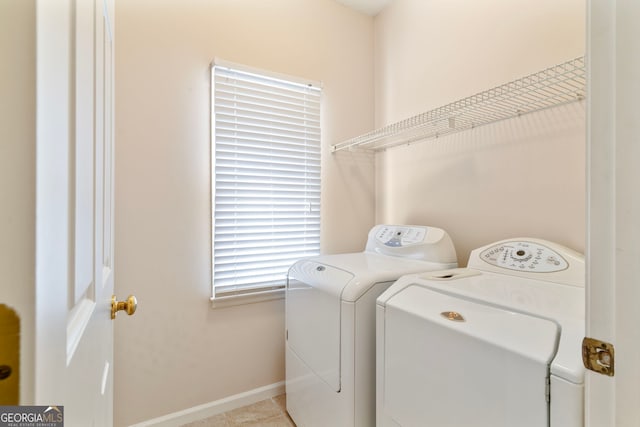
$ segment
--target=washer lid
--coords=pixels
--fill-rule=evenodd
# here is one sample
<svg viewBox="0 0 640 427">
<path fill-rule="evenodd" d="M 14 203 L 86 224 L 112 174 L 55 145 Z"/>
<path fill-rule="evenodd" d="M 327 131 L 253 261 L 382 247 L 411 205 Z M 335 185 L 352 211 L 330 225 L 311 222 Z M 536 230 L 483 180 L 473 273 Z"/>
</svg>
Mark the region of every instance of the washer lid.
<svg viewBox="0 0 640 427">
<path fill-rule="evenodd" d="M 584 370 L 580 350 L 585 331 L 584 320 L 584 288 L 576 286 L 537 280 L 528 278 L 482 271 L 466 268 L 404 276 L 379 297 L 377 303 L 381 306 L 396 293 L 401 292 L 405 287 L 418 285 L 469 300 L 474 300 L 495 306 L 503 307 L 507 310 L 525 313 L 542 318 L 551 319 L 560 325 L 561 333 L 558 350 L 551 366 L 552 373 L 576 384 L 584 383 Z"/>
<path fill-rule="evenodd" d="M 515 353 L 534 361 L 548 365 L 555 356 L 560 335 L 560 328 L 557 323 L 550 320 L 501 308 L 478 301 L 470 300 L 412 283 L 387 301 L 386 306 L 402 310 L 428 322 L 433 322 L 456 333 L 463 334 L 509 352 Z"/>
<path fill-rule="evenodd" d="M 527 427 L 546 425 L 548 418 L 547 383 L 550 362 L 554 357 L 560 330 L 555 322 L 454 296 L 421 286 L 410 284 L 388 300 L 384 309 L 384 316 L 377 318 L 385 332 L 383 343 L 383 386 L 382 395 L 384 411 L 400 425 L 422 425 L 426 418 L 434 425 L 458 425 L 504 427 L 518 426 Z"/>
</svg>

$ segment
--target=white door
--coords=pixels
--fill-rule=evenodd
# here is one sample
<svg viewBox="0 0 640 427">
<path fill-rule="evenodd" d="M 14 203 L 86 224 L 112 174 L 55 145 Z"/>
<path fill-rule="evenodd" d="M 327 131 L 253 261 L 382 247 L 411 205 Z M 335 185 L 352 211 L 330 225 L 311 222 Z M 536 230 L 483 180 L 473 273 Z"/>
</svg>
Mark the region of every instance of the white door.
<svg viewBox="0 0 640 427">
<path fill-rule="evenodd" d="M 113 260 L 113 100 L 113 0 L 40 0 L 37 4 L 37 47 L 36 224 L 35 403 L 42 405 L 64 405 L 65 426 L 110 426 L 113 422 L 113 323 L 110 310 L 114 279 Z"/>
<path fill-rule="evenodd" d="M 637 105 L 640 95 L 640 2 L 633 0 L 616 1 L 588 0 L 588 36 L 587 55 L 589 71 L 588 142 L 588 193 L 587 290 L 587 336 L 611 343 L 615 346 L 614 377 L 604 376 L 588 371 L 586 381 L 586 425 L 592 427 L 638 427 L 640 422 L 640 311 L 640 109 Z"/>
</svg>

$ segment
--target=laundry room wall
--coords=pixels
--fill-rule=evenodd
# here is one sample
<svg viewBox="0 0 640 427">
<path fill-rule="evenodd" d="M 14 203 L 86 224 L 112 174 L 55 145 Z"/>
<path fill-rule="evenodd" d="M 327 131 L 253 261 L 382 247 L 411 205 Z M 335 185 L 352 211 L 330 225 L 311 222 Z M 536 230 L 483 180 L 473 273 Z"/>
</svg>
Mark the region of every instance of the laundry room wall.
<svg viewBox="0 0 640 427">
<path fill-rule="evenodd" d="M 460 263 L 465 266 L 470 250 L 503 238 L 529 236 L 552 240 L 580 251 L 585 248 L 585 102 L 582 101 L 431 140 L 389 149 L 376 154 L 376 222 L 428 224 L 445 228 L 454 239 Z M 380 127 L 435 108 L 583 55 L 585 51 L 585 4 L 583 0 L 488 0 L 480 2 L 461 0 L 396 0 L 375 18 L 375 70 L 376 126 Z"/>
<path fill-rule="evenodd" d="M 332 0 L 223 0 L 128 0 L 116 3 L 115 26 L 116 101 L 115 124 L 116 129 L 115 286 L 120 298 L 135 294 L 140 305 L 134 317 L 118 317 L 115 328 L 115 425 L 123 426 L 183 410 L 284 380 L 284 304 L 282 300 L 218 309 L 211 309 L 210 124 L 210 63 L 217 58 L 257 68 L 323 82 L 322 132 L 322 209 L 321 250 L 326 253 L 361 251 L 369 229 L 374 223 L 374 156 L 354 153 L 330 154 L 330 144 L 373 128 L 373 18 L 351 10 Z"/>
</svg>

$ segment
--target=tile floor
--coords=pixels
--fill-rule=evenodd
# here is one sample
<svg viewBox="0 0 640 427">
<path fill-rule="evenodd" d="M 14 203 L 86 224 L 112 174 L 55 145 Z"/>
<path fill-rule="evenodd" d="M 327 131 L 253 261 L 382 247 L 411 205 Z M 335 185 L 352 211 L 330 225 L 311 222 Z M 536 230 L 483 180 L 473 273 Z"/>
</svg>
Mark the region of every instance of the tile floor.
<svg viewBox="0 0 640 427">
<path fill-rule="evenodd" d="M 295 427 L 294 423 L 286 412 L 286 395 L 284 394 L 265 400 L 246 406 L 207 418 L 186 424 L 180 427 L 268 427 Z"/>
</svg>

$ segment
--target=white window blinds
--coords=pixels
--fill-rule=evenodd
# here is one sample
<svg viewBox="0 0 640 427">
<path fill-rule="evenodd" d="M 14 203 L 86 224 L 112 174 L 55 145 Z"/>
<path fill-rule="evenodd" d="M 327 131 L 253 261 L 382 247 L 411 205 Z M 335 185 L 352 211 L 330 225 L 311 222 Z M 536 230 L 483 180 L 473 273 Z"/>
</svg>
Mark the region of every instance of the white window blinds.
<svg viewBox="0 0 640 427">
<path fill-rule="evenodd" d="M 281 289 L 285 285 L 287 269 L 299 258 L 319 254 L 320 236 L 320 89 L 312 85 L 297 83 L 215 64 L 212 75 L 213 108 L 212 181 L 213 203 L 213 293 L 215 298 Z"/>
</svg>

